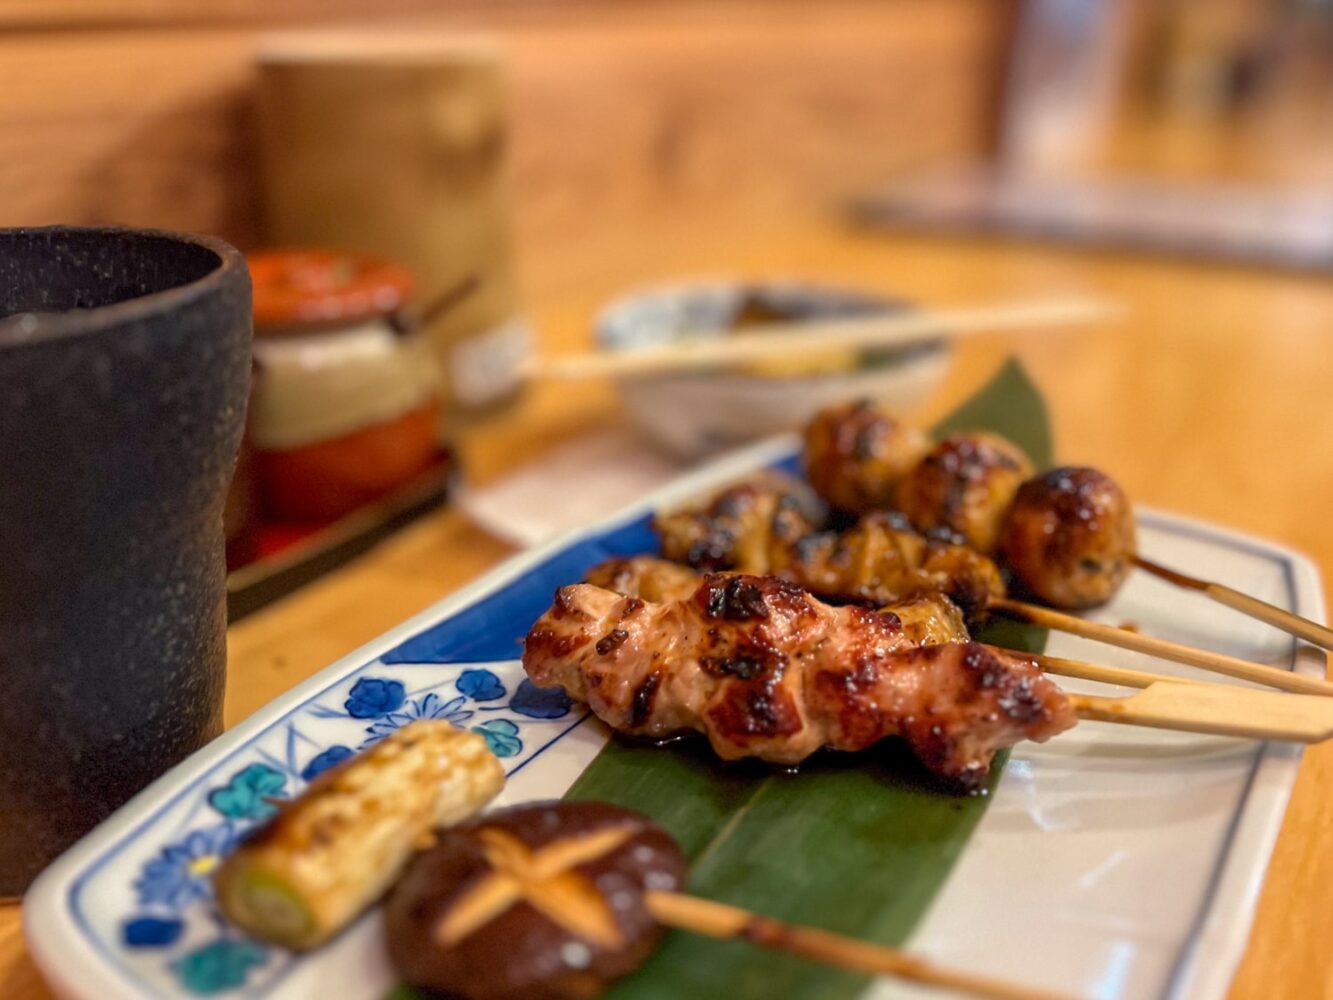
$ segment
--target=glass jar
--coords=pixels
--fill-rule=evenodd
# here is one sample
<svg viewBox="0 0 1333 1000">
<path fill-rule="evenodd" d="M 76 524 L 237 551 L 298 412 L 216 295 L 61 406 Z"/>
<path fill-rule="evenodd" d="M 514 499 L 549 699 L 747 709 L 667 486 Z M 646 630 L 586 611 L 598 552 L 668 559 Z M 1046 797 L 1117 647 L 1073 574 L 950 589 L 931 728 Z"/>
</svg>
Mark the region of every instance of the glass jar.
<svg viewBox="0 0 1333 1000">
<path fill-rule="evenodd" d="M 441 460 L 439 375 L 427 345 L 399 319 L 413 289 L 412 275 L 403 267 L 374 257 L 331 249 L 281 249 L 254 254 L 248 257 L 254 286 L 255 339 L 254 344 L 255 378 L 250 407 L 249 430 L 265 514 L 282 521 L 326 521 L 338 518 L 409 483 Z"/>
</svg>

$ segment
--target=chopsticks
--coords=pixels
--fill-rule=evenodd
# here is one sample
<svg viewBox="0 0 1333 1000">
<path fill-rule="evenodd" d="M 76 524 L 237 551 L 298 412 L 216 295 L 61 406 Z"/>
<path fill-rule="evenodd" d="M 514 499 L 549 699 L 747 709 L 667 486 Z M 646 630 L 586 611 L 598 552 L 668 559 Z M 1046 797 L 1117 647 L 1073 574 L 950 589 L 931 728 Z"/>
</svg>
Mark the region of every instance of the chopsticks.
<svg viewBox="0 0 1333 1000">
<path fill-rule="evenodd" d="M 522 377 L 562 380 L 684 372 L 735 366 L 782 357 L 793 357 L 850 348 L 888 347 L 944 337 L 955 338 L 987 333 L 1084 324 L 1110 320 L 1122 312 L 1119 306 L 1096 298 L 1043 300 L 876 315 L 824 321 L 772 323 L 750 327 L 735 336 L 701 335 L 687 336 L 664 344 L 629 350 L 530 358 L 519 368 Z"/>
</svg>

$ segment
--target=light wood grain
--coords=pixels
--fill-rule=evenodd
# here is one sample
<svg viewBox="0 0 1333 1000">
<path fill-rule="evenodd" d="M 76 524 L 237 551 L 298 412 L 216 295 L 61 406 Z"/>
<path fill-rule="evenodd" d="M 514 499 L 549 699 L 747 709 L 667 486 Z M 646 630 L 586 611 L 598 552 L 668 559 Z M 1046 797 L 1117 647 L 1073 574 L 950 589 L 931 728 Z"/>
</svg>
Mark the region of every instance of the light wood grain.
<svg viewBox="0 0 1333 1000">
<path fill-rule="evenodd" d="M 511 3 L 437 5 L 430 14 L 402 15 L 415 5 L 404 0 L 362 26 L 406 25 L 423 37 L 486 33 L 495 37 L 507 62 L 512 140 L 510 161 L 520 245 L 598 241 L 624 226 L 652 227 L 655 207 L 667 200 L 680 212 L 704 211 L 743 220 L 848 193 L 896 169 L 932 158 L 980 153 L 991 129 L 991 84 L 998 71 L 1004 23 L 994 0 L 917 0 L 887 4 L 864 0 L 829 0 L 817 6 L 724 0 L 714 3 Z M 263 32 L 244 20 L 204 28 L 187 21 L 92 31 L 16 31 L 0 34 L 0 61 L 7 85 L 0 89 L 0 225 L 115 222 L 212 232 L 246 248 L 263 240 L 253 53 Z M 144 12 L 167 5 L 138 0 Z"/>
<path fill-rule="evenodd" d="M 944 413 L 978 387 L 1011 350 L 1027 364 L 1048 399 L 1059 460 L 1098 465 L 1114 474 L 1135 501 L 1200 517 L 1282 542 L 1312 555 L 1327 580 L 1333 581 L 1333 520 L 1322 514 L 1333 502 L 1325 455 L 1333 454 L 1333 420 L 1327 419 L 1328 372 L 1333 370 L 1333 340 L 1327 333 L 1333 287 L 1317 278 L 1009 244 L 858 235 L 831 221 L 793 213 L 742 229 L 663 213 L 651 227 L 603 233 L 593 240 L 533 247 L 524 260 L 524 275 L 544 349 L 573 351 L 589 346 L 588 319 L 602 302 L 633 284 L 684 274 L 791 274 L 855 284 L 934 303 L 1079 291 L 1125 300 L 1131 316 L 1112 327 L 1071 337 L 1038 333 L 979 338 L 959 348 L 946 383 L 914 419 L 925 422 Z M 309 675 L 484 571 L 509 551 L 448 509 L 414 526 L 337 574 L 240 624 L 231 634 L 227 719 L 231 724 Z M 1298 1000 L 1333 995 L 1333 840 L 1333 746 L 1307 749 L 1256 916 L 1255 926 L 1231 1000 Z M 488 482 L 569 438 L 619 418 L 610 386 L 589 382 L 578 394 L 536 386 L 508 414 L 459 431 L 463 466 L 472 482 Z M 15 936 L 17 912 L 0 910 L 0 996 L 42 997 Z"/>
</svg>

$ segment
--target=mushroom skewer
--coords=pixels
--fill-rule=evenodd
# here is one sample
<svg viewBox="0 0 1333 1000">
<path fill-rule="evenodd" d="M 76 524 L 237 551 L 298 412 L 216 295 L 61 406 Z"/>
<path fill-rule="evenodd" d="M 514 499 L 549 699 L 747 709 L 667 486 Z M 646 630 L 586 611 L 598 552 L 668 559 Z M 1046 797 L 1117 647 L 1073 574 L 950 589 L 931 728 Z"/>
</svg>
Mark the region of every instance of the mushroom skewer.
<svg viewBox="0 0 1333 1000">
<path fill-rule="evenodd" d="M 607 803 L 575 801 L 539 803 L 502 810 L 440 835 L 438 843 L 417 858 L 387 902 L 385 924 L 390 955 L 405 980 L 414 987 L 467 1000 L 569 1000 L 594 996 L 617 979 L 633 971 L 651 955 L 666 926 L 721 939 L 740 938 L 759 946 L 856 972 L 890 976 L 997 1000 L 1053 1000 L 1054 994 L 930 962 L 896 949 L 764 917 L 743 909 L 679 892 L 687 874 L 684 853 L 667 831 L 640 814 Z"/>
<path fill-rule="evenodd" d="M 1045 603 L 1064 608 L 1092 607 L 1108 600 L 1135 566 L 1181 588 L 1197 591 L 1226 606 L 1321 647 L 1333 651 L 1333 629 L 1213 581 L 1200 580 L 1143 558 L 1136 553 L 1133 508 L 1120 487 L 1107 475 L 1090 468 L 1058 468 L 1016 484 L 1026 460 L 1014 446 L 990 434 L 953 435 L 924 453 L 920 435 L 871 402 L 829 407 L 816 416 L 805 432 L 804 461 L 812 486 L 834 507 L 857 514 L 901 508 L 920 531 L 946 531 L 987 553 L 998 550 L 1020 584 Z"/>
<path fill-rule="evenodd" d="M 929 986 L 955 990 L 996 1000 L 1053 1000 L 1056 994 L 970 972 L 941 966 L 893 948 L 854 939 L 815 928 L 800 926 L 765 917 L 738 907 L 683 894 L 649 890 L 644 897 L 648 910 L 661 924 L 719 939 L 742 939 L 762 947 L 799 956 L 852 971 L 899 978 Z"/>
</svg>

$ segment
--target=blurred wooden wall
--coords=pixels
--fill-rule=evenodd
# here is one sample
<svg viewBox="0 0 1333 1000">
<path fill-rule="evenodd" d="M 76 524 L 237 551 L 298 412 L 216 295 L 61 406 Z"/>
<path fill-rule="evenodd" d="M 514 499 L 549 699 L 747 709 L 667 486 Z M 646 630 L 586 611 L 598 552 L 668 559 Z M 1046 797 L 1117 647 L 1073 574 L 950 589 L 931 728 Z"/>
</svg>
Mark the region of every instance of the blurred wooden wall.
<svg viewBox="0 0 1333 1000">
<path fill-rule="evenodd" d="M 246 247 L 263 240 L 255 147 L 253 49 L 258 34 L 275 28 L 409 25 L 422 32 L 482 32 L 499 36 L 509 62 L 513 124 L 512 162 L 522 243 L 591 239 L 627 226 L 652 226 L 685 215 L 742 219 L 824 205 L 897 169 L 988 148 L 1011 6 L 1001 0 L 684 0 L 379 0 L 0 0 L 0 225 L 117 222 L 214 232 Z"/>
</svg>

